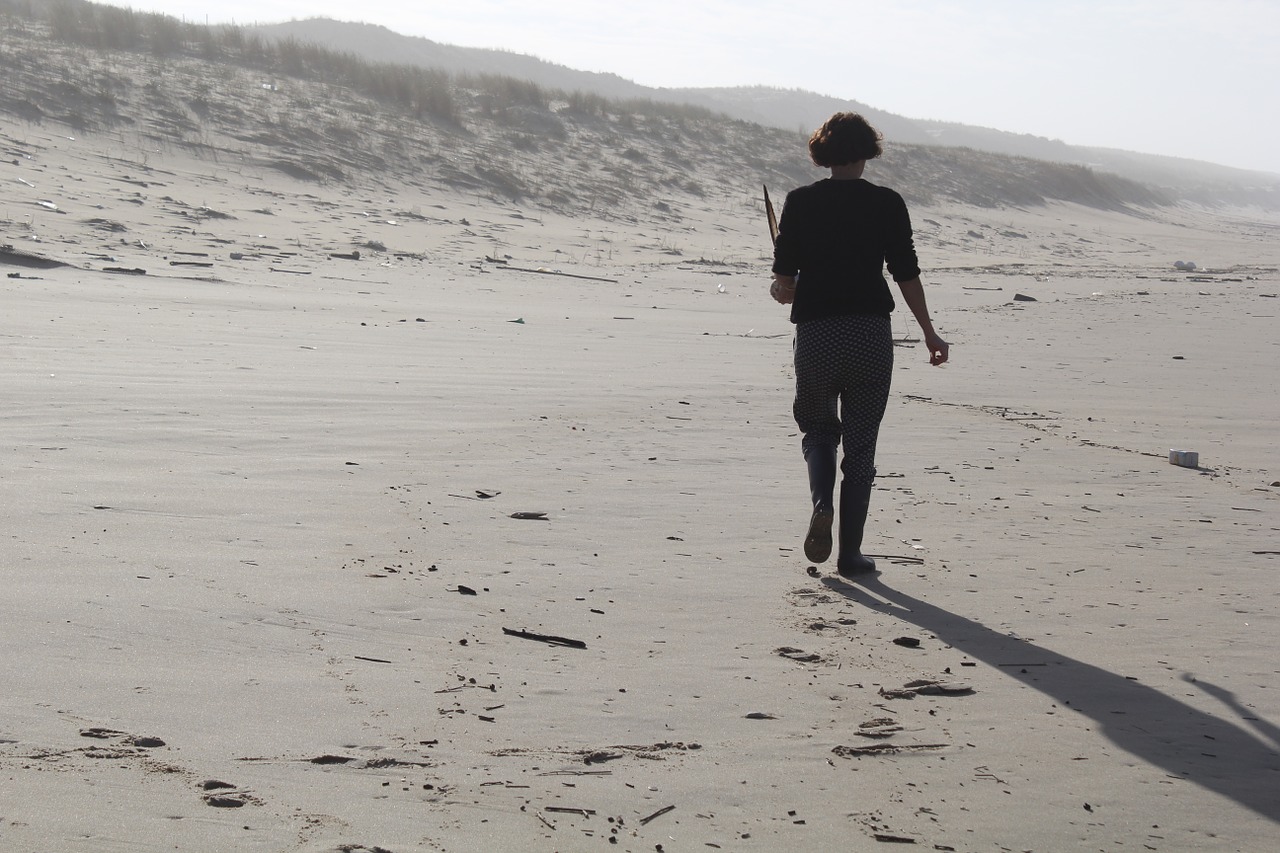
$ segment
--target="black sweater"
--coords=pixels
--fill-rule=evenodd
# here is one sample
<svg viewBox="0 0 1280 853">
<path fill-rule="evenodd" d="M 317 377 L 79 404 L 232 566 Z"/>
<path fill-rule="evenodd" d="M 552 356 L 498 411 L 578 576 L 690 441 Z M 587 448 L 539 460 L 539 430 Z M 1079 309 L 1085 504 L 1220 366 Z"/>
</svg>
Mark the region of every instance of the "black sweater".
<svg viewBox="0 0 1280 853">
<path fill-rule="evenodd" d="M 893 190 L 861 180 L 826 179 L 788 193 L 780 221 L 772 272 L 799 276 L 791 314 L 792 323 L 851 314 L 888 315 L 895 306 L 883 273 L 885 265 L 896 282 L 907 281 L 920 276 L 908 211 L 902 197 Z"/>
</svg>

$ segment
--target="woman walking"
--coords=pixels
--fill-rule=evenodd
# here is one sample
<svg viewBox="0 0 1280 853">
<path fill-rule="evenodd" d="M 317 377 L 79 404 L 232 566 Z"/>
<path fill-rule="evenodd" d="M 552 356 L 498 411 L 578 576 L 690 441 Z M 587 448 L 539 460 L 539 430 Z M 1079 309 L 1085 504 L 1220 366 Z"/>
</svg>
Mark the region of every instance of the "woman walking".
<svg viewBox="0 0 1280 853">
<path fill-rule="evenodd" d="M 808 472 L 813 509 L 804 545 L 806 558 L 819 564 L 831 554 L 838 445 L 844 444 L 839 510 L 837 569 L 845 577 L 875 571 L 875 561 L 860 552 L 875 471 L 874 458 L 878 431 L 887 403 L 893 363 L 893 346 L 889 315 L 895 305 L 883 272 L 886 266 L 921 328 L 933 366 L 948 360 L 948 344 L 934 330 L 927 307 L 906 204 L 897 192 L 861 179 L 867 161 L 881 156 L 880 134 L 857 113 L 836 113 L 809 138 L 810 157 L 817 166 L 831 169 L 831 177 L 788 193 L 781 217 L 775 248 L 771 294 L 777 302 L 791 305 L 790 320 L 795 324 L 794 359 L 796 391 L 793 413 L 802 435 L 802 449 Z"/>
</svg>

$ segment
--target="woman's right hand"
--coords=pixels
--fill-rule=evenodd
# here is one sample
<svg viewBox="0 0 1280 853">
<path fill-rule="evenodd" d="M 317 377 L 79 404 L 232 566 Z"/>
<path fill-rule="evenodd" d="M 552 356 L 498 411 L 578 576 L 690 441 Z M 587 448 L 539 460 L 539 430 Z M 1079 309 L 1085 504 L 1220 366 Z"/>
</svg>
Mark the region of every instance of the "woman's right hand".
<svg viewBox="0 0 1280 853">
<path fill-rule="evenodd" d="M 796 285 L 796 278 L 793 276 L 787 276 L 775 274 L 773 282 L 770 288 L 770 294 L 779 304 L 791 304 L 794 300 Z"/>
</svg>

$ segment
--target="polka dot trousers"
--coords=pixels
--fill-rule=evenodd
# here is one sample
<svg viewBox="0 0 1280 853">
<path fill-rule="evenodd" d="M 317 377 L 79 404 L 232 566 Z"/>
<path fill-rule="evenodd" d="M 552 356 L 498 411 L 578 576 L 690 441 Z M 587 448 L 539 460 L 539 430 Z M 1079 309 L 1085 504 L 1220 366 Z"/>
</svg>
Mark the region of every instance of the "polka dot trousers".
<svg viewBox="0 0 1280 853">
<path fill-rule="evenodd" d="M 801 323 L 796 326 L 794 345 L 796 395 L 792 413 L 803 435 L 802 447 L 832 447 L 843 442 L 844 453 L 841 468 L 848 485 L 869 485 L 875 476 L 874 459 L 879 427 L 885 411 L 891 382 L 893 359 L 891 324 L 887 316 L 850 315 L 828 318 Z"/>
</svg>

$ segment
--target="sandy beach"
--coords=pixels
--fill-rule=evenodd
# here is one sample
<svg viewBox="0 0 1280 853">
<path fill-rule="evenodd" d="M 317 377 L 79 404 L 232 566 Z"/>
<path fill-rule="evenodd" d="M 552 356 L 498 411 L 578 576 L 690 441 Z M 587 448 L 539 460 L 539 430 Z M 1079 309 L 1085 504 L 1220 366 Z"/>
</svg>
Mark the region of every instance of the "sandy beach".
<svg viewBox="0 0 1280 853">
<path fill-rule="evenodd" d="M 791 407 L 790 323 L 768 296 L 768 238 L 753 179 L 717 188 L 670 227 L 617 215 L 565 216 L 426 183 L 393 191 L 300 181 L 250 165 L 236 170 L 171 151 L 131 163 L 113 139 L 22 124 L 6 126 L 3 292 L 5 585 L 0 633 L 0 848 L 16 851 L 734 851 L 918 849 L 952 851 L 1270 850 L 1280 821 L 1279 540 L 1277 218 L 1183 207 L 1122 214 L 1060 203 L 1017 210 L 938 205 L 912 209 L 930 303 L 953 362 L 934 370 L 900 306 L 895 384 L 881 438 L 866 548 L 883 572 L 855 585 L 802 557 L 807 493 Z M 1170 448 L 1198 451 L 1200 468 L 1170 465 Z"/>
</svg>

